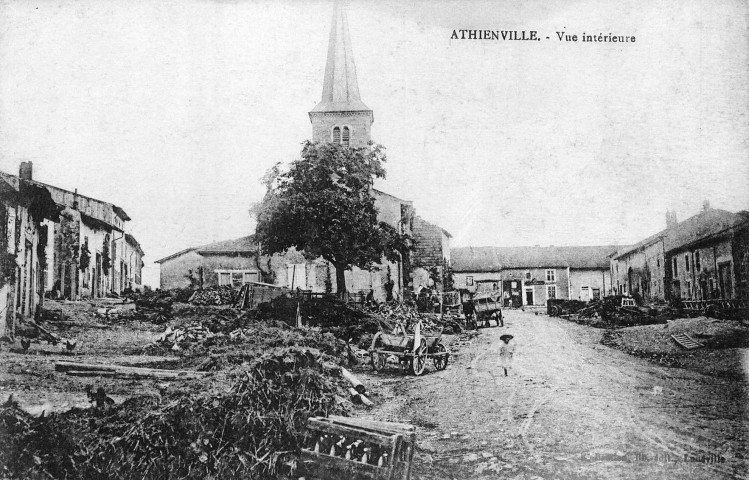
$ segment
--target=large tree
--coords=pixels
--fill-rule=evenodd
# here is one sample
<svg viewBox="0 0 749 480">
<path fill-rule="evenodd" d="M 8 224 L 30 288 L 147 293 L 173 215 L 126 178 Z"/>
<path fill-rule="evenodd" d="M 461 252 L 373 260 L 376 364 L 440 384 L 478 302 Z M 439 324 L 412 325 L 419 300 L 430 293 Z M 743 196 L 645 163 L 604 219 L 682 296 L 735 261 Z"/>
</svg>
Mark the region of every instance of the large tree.
<svg viewBox="0 0 749 480">
<path fill-rule="evenodd" d="M 305 142 L 299 159 L 293 161 L 287 172 L 281 172 L 278 164 L 263 178 L 268 189 L 263 201 L 253 209 L 257 217 L 256 237 L 265 254 L 284 252 L 293 247 L 309 258 L 322 257 L 335 267 L 337 292 L 341 296 L 346 290 L 344 272 L 352 267 L 369 268 L 381 262 L 383 257 L 394 262 L 409 250 L 410 238 L 391 225 L 378 221 L 372 186 L 375 179 L 386 177 L 383 164 L 386 160 L 383 147 L 376 145 L 360 148 L 351 148 L 331 143 Z"/>
</svg>

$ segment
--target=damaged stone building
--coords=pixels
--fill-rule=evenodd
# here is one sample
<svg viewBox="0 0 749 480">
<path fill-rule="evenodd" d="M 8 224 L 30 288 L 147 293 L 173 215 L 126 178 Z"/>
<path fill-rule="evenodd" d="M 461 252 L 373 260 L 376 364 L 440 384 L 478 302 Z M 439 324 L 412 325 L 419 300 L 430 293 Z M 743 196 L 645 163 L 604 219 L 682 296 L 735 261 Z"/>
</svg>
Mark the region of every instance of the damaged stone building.
<svg viewBox="0 0 749 480">
<path fill-rule="evenodd" d="M 47 254 L 48 222 L 58 221 L 59 207 L 55 204 L 47 190 L 17 176 L 2 174 L 0 178 L 0 320 L 3 326 L 2 335 L 11 339 L 15 336 L 16 318 L 33 318 L 43 303 L 45 282 L 44 273 L 47 266 Z"/>
<path fill-rule="evenodd" d="M 28 184 L 45 189 L 61 211 L 55 220 L 46 220 L 46 267 L 44 273 L 44 289 L 50 296 L 77 299 L 88 297 L 102 297 L 112 293 L 117 294 L 142 288 L 143 249 L 135 238 L 125 232 L 125 225 L 130 219 L 123 209 L 113 204 L 82 195 L 77 193 L 33 180 L 33 163 L 22 161 L 18 177 L 0 172 L 3 179 L 19 178 Z"/>
<path fill-rule="evenodd" d="M 594 300 L 611 293 L 612 289 L 609 267 L 609 256 L 616 251 L 617 246 L 601 246 L 541 247 L 462 247 L 452 249 L 452 265 L 455 288 L 469 292 L 501 290 L 504 305 L 510 307 L 545 305 L 548 299 L 570 299 L 586 301 Z"/>
<path fill-rule="evenodd" d="M 611 259 L 611 271 L 617 293 L 640 297 L 646 303 L 674 300 L 707 300 L 749 298 L 749 253 L 747 242 L 747 231 L 749 227 L 749 212 L 735 213 L 719 209 L 710 208 L 706 201 L 702 212 L 681 222 L 676 221 L 675 213 L 667 212 L 667 228 L 632 246 L 619 250 Z"/>
</svg>

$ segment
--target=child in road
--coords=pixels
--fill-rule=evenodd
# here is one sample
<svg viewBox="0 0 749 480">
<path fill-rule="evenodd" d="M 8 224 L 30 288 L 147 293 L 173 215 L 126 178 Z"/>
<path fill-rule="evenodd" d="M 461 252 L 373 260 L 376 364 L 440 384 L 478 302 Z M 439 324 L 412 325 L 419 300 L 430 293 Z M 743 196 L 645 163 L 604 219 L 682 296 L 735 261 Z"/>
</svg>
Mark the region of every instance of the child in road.
<svg viewBox="0 0 749 480">
<path fill-rule="evenodd" d="M 499 337 L 502 342 L 500 346 L 500 364 L 504 371 L 506 377 L 508 372 L 511 367 L 516 345 L 513 339 L 513 335 L 506 334 Z"/>
</svg>

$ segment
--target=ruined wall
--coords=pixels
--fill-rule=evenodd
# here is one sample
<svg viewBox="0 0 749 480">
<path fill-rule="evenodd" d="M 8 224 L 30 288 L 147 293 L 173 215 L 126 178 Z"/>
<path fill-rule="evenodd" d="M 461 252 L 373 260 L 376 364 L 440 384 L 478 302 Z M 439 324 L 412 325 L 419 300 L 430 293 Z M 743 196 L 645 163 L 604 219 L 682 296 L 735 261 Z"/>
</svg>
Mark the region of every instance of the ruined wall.
<svg viewBox="0 0 749 480">
<path fill-rule="evenodd" d="M 749 299 L 749 224 L 745 224 L 734 232 L 732 240 L 732 246 L 734 267 L 735 279 L 735 288 L 736 298 L 745 299 Z"/>
<path fill-rule="evenodd" d="M 449 240 L 442 229 L 416 216 L 413 222 L 413 228 L 414 250 L 412 254 L 412 264 L 417 267 L 440 266 L 449 261 Z"/>
<path fill-rule="evenodd" d="M 666 267 L 662 241 L 658 241 L 642 249 L 625 255 L 618 259 L 611 259 L 611 271 L 613 275 L 612 281 L 614 290 L 619 293 L 627 295 L 638 295 L 646 302 L 666 300 L 668 288 L 668 282 L 666 278 Z"/>
<path fill-rule="evenodd" d="M 77 299 L 79 294 L 81 272 L 79 268 L 80 242 L 81 235 L 80 230 L 80 213 L 70 208 L 65 208 L 61 214 L 59 222 L 54 224 L 53 244 L 47 247 L 48 251 L 53 251 L 52 274 L 52 282 L 46 287 L 66 298 Z"/>
<path fill-rule="evenodd" d="M 734 261 L 733 242 L 729 236 L 724 236 L 701 246 L 684 250 L 677 250 L 668 253 L 667 258 L 670 266 L 669 279 L 672 294 L 682 299 L 697 300 L 702 300 L 724 298 L 735 298 L 737 294 L 736 287 L 736 265 Z M 728 275 L 728 280 L 722 287 L 720 275 L 721 268 L 727 269 Z M 675 258 L 677 264 L 676 273 L 674 273 L 673 264 Z M 699 269 L 697 263 L 697 256 L 699 252 Z M 689 269 L 687 269 L 687 258 L 689 263 Z"/>
<path fill-rule="evenodd" d="M 90 254 L 90 261 L 88 266 L 85 270 L 81 271 L 79 292 L 81 297 L 87 298 L 94 297 L 104 297 L 111 289 L 111 271 L 105 275 L 103 268 L 103 245 L 105 239 L 110 232 L 82 221 L 80 223 L 80 233 L 79 244 L 83 249 L 83 245 L 87 243 Z"/>
</svg>

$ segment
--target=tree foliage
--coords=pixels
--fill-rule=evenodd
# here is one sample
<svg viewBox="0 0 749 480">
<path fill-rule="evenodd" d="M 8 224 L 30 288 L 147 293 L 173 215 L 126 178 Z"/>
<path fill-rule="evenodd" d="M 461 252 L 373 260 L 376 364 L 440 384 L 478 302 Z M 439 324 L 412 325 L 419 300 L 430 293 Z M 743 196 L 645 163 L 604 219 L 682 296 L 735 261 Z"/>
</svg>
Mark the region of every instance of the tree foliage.
<svg viewBox="0 0 749 480">
<path fill-rule="evenodd" d="M 399 233 L 397 227 L 378 221 L 372 185 L 375 179 L 385 177 L 384 163 L 386 159 L 383 147 L 378 145 L 362 148 L 350 148 L 335 144 L 305 142 L 299 159 L 294 161 L 287 172 L 282 172 L 277 164 L 263 179 L 268 189 L 264 201 L 253 209 L 257 217 L 256 236 L 265 253 L 283 252 L 292 247 L 311 259 L 321 257 L 331 263 L 336 270 L 336 284 L 339 293 L 345 291 L 344 271 L 352 267 L 369 268 L 385 259 L 396 261 L 409 249 L 410 237 Z"/>
</svg>

